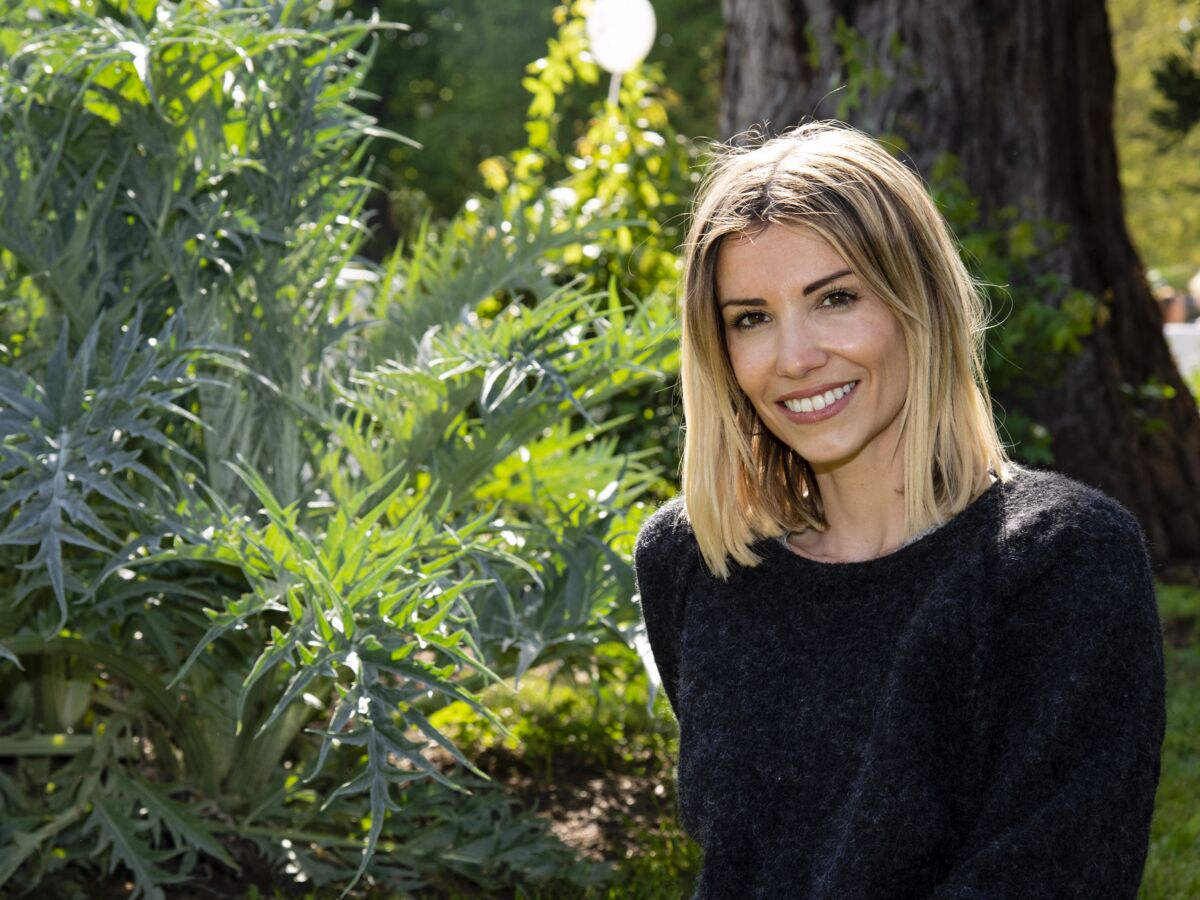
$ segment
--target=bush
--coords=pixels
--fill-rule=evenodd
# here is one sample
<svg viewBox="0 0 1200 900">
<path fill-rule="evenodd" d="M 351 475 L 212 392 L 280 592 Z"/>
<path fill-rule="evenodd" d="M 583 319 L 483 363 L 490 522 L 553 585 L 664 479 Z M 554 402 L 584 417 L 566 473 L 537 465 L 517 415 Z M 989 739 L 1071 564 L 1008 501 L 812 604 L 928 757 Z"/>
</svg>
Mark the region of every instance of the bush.
<svg viewBox="0 0 1200 900">
<path fill-rule="evenodd" d="M 475 205 L 442 227 L 429 226 L 379 268 L 360 259 L 368 139 L 385 135 L 352 105 L 379 26 L 332 15 L 319 3 L 46 3 L 28 4 L 0 31 L 0 141 L 3 355 L 0 359 L 0 583 L 11 602 L 0 631 L 0 885 L 83 896 L 118 869 L 138 896 L 163 897 L 165 886 L 240 866 L 269 867 L 278 879 L 348 888 L 362 877 L 396 892 L 448 881 L 490 891 L 511 883 L 584 886 L 605 880 L 606 869 L 580 862 L 500 793 L 437 767 L 426 752 L 435 745 L 472 765 L 430 720 L 448 702 L 462 702 L 503 730 L 479 690 L 547 662 L 592 672 L 597 645 L 634 645 L 630 512 L 656 476 L 639 455 L 619 451 L 614 399 L 658 384 L 667 330 L 658 303 L 635 303 L 546 269 L 556 251 L 591 240 L 603 225 L 557 214 L 546 195 Z"/>
</svg>

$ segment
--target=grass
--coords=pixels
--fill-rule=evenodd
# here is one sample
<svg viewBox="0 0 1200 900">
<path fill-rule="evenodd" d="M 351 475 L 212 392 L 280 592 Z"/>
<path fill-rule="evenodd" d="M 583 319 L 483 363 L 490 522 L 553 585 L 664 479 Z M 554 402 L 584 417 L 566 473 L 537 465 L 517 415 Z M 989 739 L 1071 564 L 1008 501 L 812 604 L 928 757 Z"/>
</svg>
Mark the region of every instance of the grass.
<svg viewBox="0 0 1200 900">
<path fill-rule="evenodd" d="M 1148 859 L 1139 896 L 1140 900 L 1175 900 L 1187 897 L 1200 897 L 1200 793 L 1200 635 L 1192 628 L 1190 643 L 1177 647 L 1169 640 L 1166 647 L 1167 705 L 1167 729 L 1162 752 L 1162 773 L 1156 800 Z M 1200 618 L 1200 589 L 1182 585 L 1159 586 L 1159 606 L 1168 633 L 1182 634 L 1179 623 Z"/>
</svg>

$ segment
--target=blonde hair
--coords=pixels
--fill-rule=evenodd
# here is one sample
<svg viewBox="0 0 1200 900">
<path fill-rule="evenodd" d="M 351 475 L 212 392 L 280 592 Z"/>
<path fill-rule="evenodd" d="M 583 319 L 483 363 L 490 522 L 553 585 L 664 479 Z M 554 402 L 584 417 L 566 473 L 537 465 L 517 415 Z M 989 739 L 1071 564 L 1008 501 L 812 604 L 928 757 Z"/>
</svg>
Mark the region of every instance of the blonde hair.
<svg viewBox="0 0 1200 900">
<path fill-rule="evenodd" d="M 919 178 L 866 134 L 836 122 L 811 122 L 750 148 L 723 147 L 697 193 L 686 243 L 682 309 L 681 378 L 685 423 L 682 486 L 687 514 L 708 569 L 720 579 L 729 576 L 729 560 L 751 567 L 761 560 L 750 548 L 758 540 L 805 528 L 827 528 L 819 490 L 808 463 L 765 428 L 739 386 L 730 363 L 716 297 L 715 265 L 723 239 L 777 222 L 806 226 L 828 242 L 899 320 L 908 353 L 908 391 L 901 414 L 906 532 L 911 536 L 954 515 L 969 503 L 990 469 L 1007 481 L 1006 456 L 993 420 L 983 369 L 984 298 L 959 258 L 954 237 Z"/>
</svg>

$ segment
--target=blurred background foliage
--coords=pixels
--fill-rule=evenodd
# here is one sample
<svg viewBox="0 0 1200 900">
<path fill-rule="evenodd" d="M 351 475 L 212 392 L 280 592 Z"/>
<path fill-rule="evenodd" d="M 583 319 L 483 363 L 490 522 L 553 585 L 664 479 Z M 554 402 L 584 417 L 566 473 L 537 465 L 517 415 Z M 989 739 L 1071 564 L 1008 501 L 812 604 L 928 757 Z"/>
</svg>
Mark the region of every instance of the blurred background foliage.
<svg viewBox="0 0 1200 900">
<path fill-rule="evenodd" d="M 376 10 L 383 19 L 408 23 L 410 32 L 389 34 L 364 86 L 379 97 L 363 108 L 421 144 L 421 149 L 395 145 L 382 153 L 376 176 L 389 196 L 388 215 L 380 226 L 393 234 L 404 234 L 426 208 L 442 218 L 451 215 L 467 197 L 485 187 L 479 163 L 489 157 L 505 157 L 526 144 L 528 95 L 518 88 L 534 60 L 547 57 L 547 42 L 556 35 L 567 11 L 554 3 L 523 0 L 355 0 L 347 5 L 364 19 Z M 680 133 L 695 137 L 715 135 L 722 23 L 719 4 L 693 4 L 683 0 L 660 0 L 654 4 L 659 26 L 649 62 L 661 70 L 656 82 L 668 88 L 674 126 Z M 552 137 L 557 146 L 569 146 L 586 128 L 594 101 L 604 98 L 606 85 L 591 79 L 592 89 L 560 94 Z"/>
<path fill-rule="evenodd" d="M 375 174 L 392 196 L 388 205 L 379 194 L 375 206 L 387 219 L 376 224 L 401 234 L 428 208 L 443 216 L 484 185 L 478 162 L 493 156 L 504 156 L 523 145 L 527 97 L 515 89 L 528 63 L 545 55 L 546 41 L 555 31 L 553 3 L 524 0 L 388 0 L 376 3 L 354 0 L 352 6 L 361 16 L 377 9 L 383 18 L 410 23 L 412 31 L 391 35 L 368 77 L 366 86 L 381 97 L 369 109 L 382 121 L 422 143 L 422 148 L 390 147 Z M 1146 265 L 1158 269 L 1177 288 L 1200 266 L 1200 254 L 1193 236 L 1200 232 L 1200 184 L 1193 161 L 1200 155 L 1200 131 L 1190 126 L 1200 120 L 1200 5 L 1193 0 L 1107 0 L 1117 71 L 1115 127 L 1130 230 Z M 674 99 L 670 117 L 677 132 L 695 138 L 716 136 L 722 30 L 719 5 L 660 0 L 654 4 L 660 31 L 647 63 L 662 67 L 662 83 Z M 584 129 L 590 103 L 603 97 L 604 85 L 565 98 L 557 136 L 561 146 Z"/>
<path fill-rule="evenodd" d="M 670 771 L 677 735 L 657 693 L 635 604 L 628 552 L 641 519 L 678 484 L 675 296 L 684 216 L 716 122 L 721 44 L 720 5 L 657 0 L 659 35 L 648 61 L 623 79 L 616 105 L 583 40 L 584 0 L 558 5 L 517 0 L 245 0 L 215 4 L 197 0 L 8 0 L 0 35 L 0 598 L 0 890 L 85 898 L 106 877 L 136 896 L 161 897 L 189 878 L 226 897 L 278 883 L 376 895 L 671 896 L 697 871 L 698 853 L 673 822 Z M 1187 274 L 1200 262 L 1185 238 L 1195 209 L 1193 153 L 1184 2 L 1111 0 L 1122 91 L 1117 121 L 1133 234 L 1162 272 Z M 1030 383 L 1051 378 L 1105 311 L 1092 297 L 1031 277 L 1029 261 L 1062 238 L 1054 223 L 1021 221 L 1010 210 L 984 228 L 952 157 L 926 174 L 1002 324 L 990 333 L 988 371 L 1019 458 L 1047 463 L 1050 437 L 1020 411 Z M 613 864 L 580 857 L 512 787 L 484 777 L 483 760 L 516 762 L 526 777 L 630 781 L 616 813 L 630 839 Z M 869 89 L 874 72 L 859 65 L 845 93 Z"/>
<path fill-rule="evenodd" d="M 1200 129 L 1193 126 L 1200 121 L 1200 4 L 1193 0 L 1107 0 L 1117 70 L 1115 128 L 1128 228 L 1145 266 L 1156 269 L 1167 282 L 1181 289 L 1200 266 L 1200 185 Z"/>
</svg>

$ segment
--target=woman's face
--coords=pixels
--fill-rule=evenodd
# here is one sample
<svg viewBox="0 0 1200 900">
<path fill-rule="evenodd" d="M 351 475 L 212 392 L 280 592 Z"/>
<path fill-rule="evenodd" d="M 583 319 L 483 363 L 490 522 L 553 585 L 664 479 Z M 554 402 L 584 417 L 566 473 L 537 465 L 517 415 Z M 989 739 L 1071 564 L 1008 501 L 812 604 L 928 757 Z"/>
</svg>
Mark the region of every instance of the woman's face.
<svg viewBox="0 0 1200 900">
<path fill-rule="evenodd" d="M 803 226 L 770 224 L 758 230 L 726 238 L 718 252 L 716 271 L 717 295 L 729 355 L 737 381 L 768 429 L 809 463 L 818 474 L 852 464 L 860 471 L 881 474 L 891 470 L 899 440 L 899 416 L 905 401 L 908 382 L 908 359 L 903 333 L 894 315 L 823 238 Z"/>
</svg>

